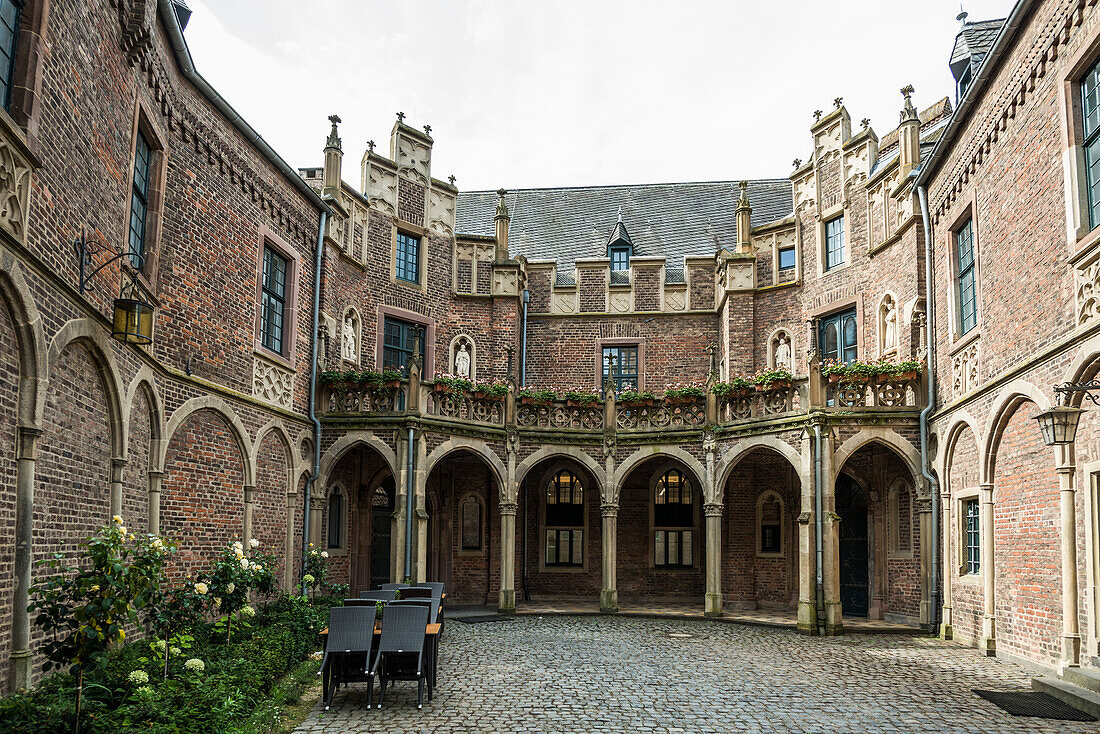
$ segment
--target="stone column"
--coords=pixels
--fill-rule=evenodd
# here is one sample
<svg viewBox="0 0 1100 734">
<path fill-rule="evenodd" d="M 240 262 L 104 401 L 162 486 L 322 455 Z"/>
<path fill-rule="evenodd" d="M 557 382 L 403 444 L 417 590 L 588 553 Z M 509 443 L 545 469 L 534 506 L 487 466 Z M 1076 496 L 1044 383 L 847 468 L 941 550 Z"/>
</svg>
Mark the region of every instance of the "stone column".
<svg viewBox="0 0 1100 734">
<path fill-rule="evenodd" d="M 889 541 L 886 530 L 886 516 L 888 511 L 881 511 L 882 506 L 889 507 L 889 499 L 883 500 L 883 493 L 879 492 L 879 506 L 880 511 L 875 513 L 872 509 L 876 503 L 870 503 L 868 510 L 868 525 L 869 533 L 868 540 L 870 561 L 869 568 L 871 583 L 871 597 L 868 615 L 869 619 L 882 620 L 885 595 L 885 587 L 887 568 L 886 560 Z"/>
<path fill-rule="evenodd" d="M 601 508 L 602 524 L 601 528 L 602 558 L 602 585 L 600 607 L 603 613 L 618 613 L 617 594 L 617 517 L 618 505 L 614 503 L 602 503 Z"/>
<path fill-rule="evenodd" d="M 108 519 L 122 515 L 123 475 L 123 471 L 128 462 L 125 458 L 116 458 L 111 459 L 110 463 L 109 476 L 110 508 Z"/>
<path fill-rule="evenodd" d="M 501 502 L 500 507 L 500 550 L 501 554 L 500 567 L 500 585 L 498 611 L 503 614 L 515 613 L 516 605 L 515 578 L 515 526 L 518 507 L 517 502 Z"/>
<path fill-rule="evenodd" d="M 812 447 L 812 435 L 807 431 L 803 432 L 801 449 L 802 461 L 800 501 L 799 514 L 797 518 L 798 528 L 798 590 L 799 594 L 797 624 L 798 631 L 807 634 L 817 634 L 816 571 L 816 546 L 813 517 L 814 503 L 814 477 Z"/>
<path fill-rule="evenodd" d="M 1063 636 L 1061 668 L 1080 667 L 1081 640 L 1079 625 L 1079 610 L 1077 544 L 1076 537 L 1075 448 L 1073 444 L 1056 446 L 1057 473 L 1060 487 L 1062 599 L 1062 616 Z"/>
<path fill-rule="evenodd" d="M 942 599 L 942 614 L 939 635 L 944 640 L 953 640 L 953 581 L 955 564 L 952 558 L 951 547 L 951 539 L 955 531 L 950 491 L 943 491 L 941 495 L 942 521 L 941 529 L 942 533 L 942 549 L 940 573 L 941 577 Z"/>
<path fill-rule="evenodd" d="M 915 491 L 910 502 L 915 503 L 918 511 L 919 553 L 919 564 L 921 583 L 921 599 L 919 611 L 919 621 L 922 626 L 930 624 L 932 618 L 931 599 L 932 572 L 931 563 L 931 531 L 934 520 L 931 510 L 931 499 L 918 499 Z"/>
<path fill-rule="evenodd" d="M 254 501 L 255 485 L 244 485 L 244 514 L 243 541 L 245 548 L 249 548 L 249 543 L 253 535 Z M 318 517 L 318 525 L 320 521 L 320 517 Z M 314 542 L 319 544 L 316 539 Z M 320 537 L 318 532 L 318 538 Z"/>
<path fill-rule="evenodd" d="M 310 499 L 309 534 L 309 543 L 313 544 L 314 548 L 319 549 L 321 542 L 321 523 L 325 499 L 323 496 L 314 494 Z"/>
<path fill-rule="evenodd" d="M 835 510 L 835 489 L 832 430 L 826 427 L 822 431 L 822 470 L 823 558 L 823 580 L 825 635 L 838 635 L 843 633 L 842 606 L 840 596 L 839 536 L 841 519 Z"/>
<path fill-rule="evenodd" d="M 14 570 L 15 580 L 13 598 L 12 643 L 11 663 L 14 688 L 30 688 L 32 668 L 32 655 L 30 649 L 30 616 L 27 609 L 32 578 L 32 547 L 35 469 L 37 454 L 37 442 L 43 431 L 33 428 L 19 427 L 17 438 L 16 516 Z"/>
<path fill-rule="evenodd" d="M 299 495 L 297 491 L 289 491 L 286 496 L 286 521 L 285 538 L 284 589 L 292 589 L 294 585 L 294 569 L 297 556 L 295 552 L 295 540 L 299 526 L 296 519 L 296 503 Z"/>
<path fill-rule="evenodd" d="M 980 535 L 980 569 L 983 591 L 983 614 L 980 647 L 988 656 L 994 656 L 996 648 L 995 585 L 994 552 L 994 508 L 992 483 L 984 483 L 979 486 L 981 490 Z"/>
<path fill-rule="evenodd" d="M 148 517 L 148 530 L 150 534 L 156 535 L 160 535 L 160 516 L 161 496 L 164 472 L 157 470 L 150 470 L 148 473 L 148 505 L 147 509 Z"/>
<path fill-rule="evenodd" d="M 723 505 L 719 503 L 708 503 L 704 505 L 705 527 L 705 548 L 706 556 L 705 579 L 705 605 L 704 612 L 706 616 L 719 616 L 723 615 L 721 584 L 721 548 L 722 542 L 721 525 Z"/>
</svg>

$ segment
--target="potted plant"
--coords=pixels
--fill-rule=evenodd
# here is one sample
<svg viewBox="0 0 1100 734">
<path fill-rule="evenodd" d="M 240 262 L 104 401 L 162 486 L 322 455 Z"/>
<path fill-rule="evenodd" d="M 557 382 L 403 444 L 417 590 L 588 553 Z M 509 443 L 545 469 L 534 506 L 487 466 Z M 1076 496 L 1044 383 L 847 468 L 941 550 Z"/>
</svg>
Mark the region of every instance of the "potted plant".
<svg viewBox="0 0 1100 734">
<path fill-rule="evenodd" d="M 892 365 L 893 370 L 890 376 L 890 381 L 897 381 L 902 382 L 914 380 L 920 375 L 923 366 L 921 362 L 913 360 L 906 360 Z"/>
<path fill-rule="evenodd" d="M 753 379 L 753 383 L 757 391 L 766 391 L 789 388 L 793 379 L 793 375 L 787 370 L 783 369 L 768 369 L 757 374 Z"/>
<path fill-rule="evenodd" d="M 484 399 L 499 402 L 504 400 L 508 391 L 508 387 L 506 383 L 502 381 L 494 381 L 486 383 L 478 383 L 473 386 L 473 393 L 475 398 Z"/>
<path fill-rule="evenodd" d="M 454 395 L 462 395 L 473 388 L 473 383 L 469 380 L 465 378 L 455 376 L 448 373 L 444 373 L 436 377 L 433 387 L 433 390 L 438 393 L 445 392 Z"/>
<path fill-rule="evenodd" d="M 584 407 L 594 405 L 600 401 L 600 397 L 597 392 L 572 390 L 565 393 L 564 397 L 569 407 Z"/>
<path fill-rule="evenodd" d="M 723 382 L 716 382 L 712 387 L 712 393 L 721 398 L 734 398 L 747 396 L 755 391 L 755 386 L 751 379 L 741 376 L 732 376 L 729 381 Z"/>
<path fill-rule="evenodd" d="M 656 399 L 655 394 L 647 390 L 640 391 L 636 390 L 629 390 L 621 393 L 618 397 L 618 401 L 625 407 L 633 407 L 631 408 L 652 406 Z"/>
<path fill-rule="evenodd" d="M 704 397 L 705 393 L 704 388 L 696 383 L 686 383 L 688 384 L 674 385 L 670 384 L 666 386 L 664 397 L 665 402 L 670 405 L 682 405 L 695 403 Z"/>
<path fill-rule="evenodd" d="M 402 367 L 397 369 L 384 369 L 380 376 L 382 384 L 388 389 L 395 390 L 399 388 L 404 377 Z"/>
<path fill-rule="evenodd" d="M 546 389 L 541 389 L 527 388 L 519 392 L 520 403 L 531 405 L 547 405 L 557 399 L 557 395 L 554 391 Z"/>
</svg>

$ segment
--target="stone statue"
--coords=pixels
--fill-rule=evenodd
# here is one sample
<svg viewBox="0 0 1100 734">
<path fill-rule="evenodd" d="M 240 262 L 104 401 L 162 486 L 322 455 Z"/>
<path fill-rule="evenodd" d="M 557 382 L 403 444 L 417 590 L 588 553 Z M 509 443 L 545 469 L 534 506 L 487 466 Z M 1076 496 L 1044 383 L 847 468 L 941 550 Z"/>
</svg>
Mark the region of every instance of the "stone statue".
<svg viewBox="0 0 1100 734">
<path fill-rule="evenodd" d="M 792 371 L 792 357 L 790 343 L 790 339 L 785 336 L 780 336 L 775 352 L 774 360 L 776 369 L 783 369 L 788 371 Z"/>
<path fill-rule="evenodd" d="M 898 345 L 897 308 L 892 298 L 888 297 L 884 305 L 884 312 L 883 317 L 884 327 L 883 348 L 884 352 L 890 351 L 896 349 Z"/>
<path fill-rule="evenodd" d="M 317 338 L 318 344 L 318 363 L 323 366 L 328 365 L 328 339 L 329 335 L 327 326 L 324 322 L 318 325 L 318 334 Z"/>
<path fill-rule="evenodd" d="M 355 330 L 354 316 L 349 313 L 345 318 L 343 326 L 342 341 L 342 358 L 351 362 L 357 362 L 358 353 Z"/>
<path fill-rule="evenodd" d="M 461 342 L 459 349 L 455 354 L 454 363 L 454 371 L 456 376 L 466 379 L 470 378 L 470 370 L 471 366 L 469 353 L 465 342 Z"/>
</svg>

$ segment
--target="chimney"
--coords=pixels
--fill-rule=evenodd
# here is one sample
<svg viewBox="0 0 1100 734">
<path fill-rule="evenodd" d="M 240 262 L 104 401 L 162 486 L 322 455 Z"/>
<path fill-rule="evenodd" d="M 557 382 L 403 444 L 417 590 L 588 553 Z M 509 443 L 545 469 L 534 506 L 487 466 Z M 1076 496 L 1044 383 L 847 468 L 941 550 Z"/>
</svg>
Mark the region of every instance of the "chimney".
<svg viewBox="0 0 1100 734">
<path fill-rule="evenodd" d="M 749 204 L 747 192 L 747 181 L 739 182 L 740 194 L 736 209 L 737 251 L 741 253 L 751 254 L 753 252 L 751 234 L 751 216 L 752 210 Z"/>
<path fill-rule="evenodd" d="M 901 113 L 898 131 L 900 173 L 903 178 L 920 164 L 920 121 L 916 110 L 913 106 L 911 99 L 914 89 L 911 84 L 900 90 L 904 97 L 904 107 Z"/>
<path fill-rule="evenodd" d="M 340 139 L 338 135 L 337 126 L 341 121 L 339 115 L 332 115 L 327 118 L 333 124 L 324 149 L 325 158 L 322 185 L 322 196 L 331 195 L 338 198 L 341 184 L 342 151 Z"/>
<path fill-rule="evenodd" d="M 496 236 L 496 262 L 505 261 L 509 259 L 509 245 L 508 238 L 509 234 L 510 216 L 505 201 L 506 190 L 502 188 L 497 191 L 499 198 L 495 216 Z"/>
</svg>

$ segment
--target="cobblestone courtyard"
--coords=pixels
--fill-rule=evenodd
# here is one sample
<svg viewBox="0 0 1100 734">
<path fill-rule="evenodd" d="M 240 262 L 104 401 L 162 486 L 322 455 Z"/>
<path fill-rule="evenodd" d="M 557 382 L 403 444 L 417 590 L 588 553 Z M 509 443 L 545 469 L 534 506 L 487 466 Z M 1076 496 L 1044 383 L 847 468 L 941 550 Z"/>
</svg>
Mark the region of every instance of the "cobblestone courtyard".
<svg viewBox="0 0 1100 734">
<path fill-rule="evenodd" d="M 897 635 L 856 635 L 824 639 L 805 637 L 786 630 L 721 623 L 617 617 L 521 617 L 513 620 L 469 625 L 451 619 L 446 628 L 435 700 L 417 712 L 415 684 L 400 683 L 388 693 L 384 710 L 367 710 L 365 683 L 339 690 L 328 713 L 320 703 L 297 732 L 718 732 L 1100 732 L 1100 725 L 1013 717 L 974 695 L 970 689 L 1029 690 L 1031 674 L 1020 666 L 980 656 L 977 651 L 936 641 Z"/>
</svg>

